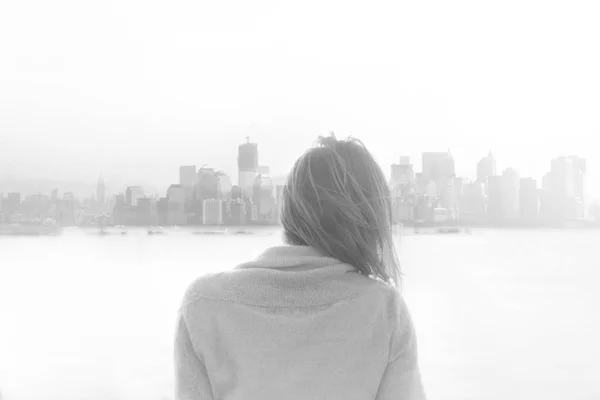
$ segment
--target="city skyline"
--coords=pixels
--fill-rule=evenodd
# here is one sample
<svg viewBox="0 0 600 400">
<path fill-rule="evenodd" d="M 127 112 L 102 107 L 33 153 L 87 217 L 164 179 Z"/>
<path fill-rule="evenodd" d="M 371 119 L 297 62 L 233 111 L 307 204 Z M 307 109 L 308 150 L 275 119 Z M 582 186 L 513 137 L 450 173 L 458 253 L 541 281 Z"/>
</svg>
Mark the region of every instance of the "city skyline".
<svg viewBox="0 0 600 400">
<path fill-rule="evenodd" d="M 464 166 L 465 162 L 460 160 L 451 148 L 444 151 L 423 151 L 416 157 L 412 155 L 402 154 L 397 155 L 396 160 L 387 165 L 380 164 L 388 182 L 393 177 L 390 168 L 393 164 L 403 163 L 409 160 L 415 172 L 422 172 L 422 154 L 438 154 L 450 152 L 453 156 L 456 173 L 456 177 L 464 178 L 474 181 L 478 179 L 478 165 L 490 155 L 492 154 L 495 162 L 494 169 L 496 175 L 501 175 L 506 169 L 514 169 L 523 177 L 531 177 L 541 186 L 544 176 L 550 169 L 552 160 L 562 157 L 574 156 L 574 154 L 559 154 L 545 161 L 545 167 L 538 176 L 525 173 L 518 168 L 502 162 L 502 156 L 492 149 L 481 155 L 474 164 L 469 167 Z M 123 179 L 117 184 L 106 178 L 104 173 L 100 172 L 95 181 L 86 183 L 96 193 L 96 183 L 98 179 L 102 179 L 105 187 L 106 196 L 113 195 L 125 191 L 126 187 L 134 185 L 144 186 L 151 189 L 159 194 L 165 194 L 171 184 L 180 182 L 181 168 L 194 165 L 222 172 L 231 178 L 233 184 L 238 185 L 238 169 L 236 168 L 231 171 L 220 169 L 206 163 L 184 164 L 180 163 L 176 170 L 169 173 L 174 176 L 170 182 L 161 184 L 153 183 L 151 177 L 143 177 L 129 181 Z M 595 174 L 590 171 L 588 158 L 580 157 L 587 160 L 588 167 L 586 173 L 587 179 L 586 196 L 590 199 L 600 198 L 599 186 L 594 184 Z M 285 177 L 288 171 L 278 173 L 268 174 L 279 182 Z M 258 170 L 266 167 L 264 162 L 257 160 Z M 261 157 L 268 156 L 265 151 L 260 151 Z M 459 172 L 471 169 L 469 174 L 463 174 Z M 3 177 L 0 173 L 0 186 Z M 237 149 L 238 145 L 230 146 Z M 251 137 L 246 137 L 247 142 Z M 254 140 L 252 144 L 258 144 Z M 10 190 L 4 190 L 5 194 Z"/>
</svg>

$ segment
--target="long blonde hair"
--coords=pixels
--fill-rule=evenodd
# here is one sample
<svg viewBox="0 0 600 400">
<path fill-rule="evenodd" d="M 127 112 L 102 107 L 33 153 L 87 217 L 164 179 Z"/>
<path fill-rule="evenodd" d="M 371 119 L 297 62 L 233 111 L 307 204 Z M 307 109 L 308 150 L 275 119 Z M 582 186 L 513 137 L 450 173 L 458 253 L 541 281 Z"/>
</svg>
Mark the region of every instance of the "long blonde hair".
<svg viewBox="0 0 600 400">
<path fill-rule="evenodd" d="M 319 136 L 315 146 L 306 151 L 296 162 L 289 176 L 283 191 L 281 216 L 285 241 L 292 245 L 310 246 L 324 254 L 354 266 L 363 274 L 379 279 L 399 287 L 401 278 L 400 267 L 393 239 L 390 191 L 381 168 L 360 140 L 351 137 L 338 141 L 333 133 L 328 137 Z"/>
</svg>

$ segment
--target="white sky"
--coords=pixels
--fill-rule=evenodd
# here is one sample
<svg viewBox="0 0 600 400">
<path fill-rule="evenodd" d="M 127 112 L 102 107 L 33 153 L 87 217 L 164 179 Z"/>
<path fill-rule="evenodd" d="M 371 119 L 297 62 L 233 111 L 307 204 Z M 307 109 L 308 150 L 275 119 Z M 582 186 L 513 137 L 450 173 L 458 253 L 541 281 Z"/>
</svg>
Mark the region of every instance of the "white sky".
<svg viewBox="0 0 600 400">
<path fill-rule="evenodd" d="M 549 158 L 573 153 L 588 158 L 590 186 L 600 179 L 600 157 L 597 150 L 600 132 L 600 1 L 361 1 L 326 1 L 279 2 L 259 0 L 179 1 L 127 0 L 93 2 L 77 0 L 6 0 L 0 2 L 0 174 L 11 173 L 17 176 L 95 181 L 98 175 L 140 178 L 161 186 L 177 180 L 179 164 L 206 164 L 227 170 L 236 181 L 236 147 L 248 135 L 259 144 L 260 164 L 270 165 L 275 173 L 286 172 L 297 156 L 319 135 L 335 129 L 339 136 L 352 134 L 364 140 L 389 174 L 389 165 L 401 155 L 410 155 L 420 170 L 420 152 L 452 149 L 460 175 L 475 176 L 475 163 L 491 149 L 497 157 L 499 170 L 511 166 L 538 179 L 549 167 Z"/>
</svg>

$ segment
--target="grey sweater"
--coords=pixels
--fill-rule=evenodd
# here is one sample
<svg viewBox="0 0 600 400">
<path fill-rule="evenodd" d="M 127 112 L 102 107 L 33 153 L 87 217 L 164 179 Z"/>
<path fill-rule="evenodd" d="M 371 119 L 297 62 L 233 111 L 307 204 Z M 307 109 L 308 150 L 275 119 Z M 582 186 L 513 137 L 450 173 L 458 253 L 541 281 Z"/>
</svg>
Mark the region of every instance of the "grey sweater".
<svg viewBox="0 0 600 400">
<path fill-rule="evenodd" d="M 384 283 L 361 275 L 351 266 L 321 255 L 309 247 L 281 246 L 269 249 L 254 261 L 240 265 L 232 271 L 205 276 L 195 281 L 186 292 L 180 309 L 175 341 L 176 400 L 299 399 L 395 399 L 420 400 L 425 398 L 418 369 L 416 336 L 407 307 L 396 289 Z"/>
</svg>

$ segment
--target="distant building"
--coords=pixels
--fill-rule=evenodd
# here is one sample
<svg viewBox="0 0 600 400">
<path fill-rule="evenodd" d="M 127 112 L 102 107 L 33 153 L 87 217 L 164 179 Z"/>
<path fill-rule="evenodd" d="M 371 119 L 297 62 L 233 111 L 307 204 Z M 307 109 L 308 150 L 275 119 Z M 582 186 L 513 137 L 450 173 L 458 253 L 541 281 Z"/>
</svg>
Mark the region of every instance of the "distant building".
<svg viewBox="0 0 600 400">
<path fill-rule="evenodd" d="M 18 212 L 20 208 L 21 204 L 21 194 L 19 193 L 12 192 L 7 194 L 4 205 L 5 212 L 9 214 L 13 214 Z"/>
<path fill-rule="evenodd" d="M 477 181 L 486 185 L 488 177 L 492 176 L 496 176 L 497 173 L 496 168 L 496 161 L 494 157 L 490 151 L 487 157 L 480 160 L 477 165 Z"/>
<path fill-rule="evenodd" d="M 518 172 L 512 168 L 508 168 L 503 172 L 502 179 L 502 200 L 503 218 L 507 220 L 517 220 L 520 216 L 520 202 L 519 198 L 520 188 L 520 178 Z"/>
<path fill-rule="evenodd" d="M 410 157 L 406 156 L 400 156 L 399 159 L 399 165 L 411 165 L 410 161 Z"/>
<path fill-rule="evenodd" d="M 205 199 L 203 202 L 202 220 L 204 225 L 223 225 L 223 201 L 219 199 Z"/>
<path fill-rule="evenodd" d="M 521 178 L 519 191 L 520 211 L 521 221 L 528 223 L 534 223 L 538 221 L 539 213 L 539 193 L 536 180 L 532 178 Z"/>
<path fill-rule="evenodd" d="M 215 199 L 219 197 L 219 177 L 216 171 L 212 168 L 207 168 L 203 167 L 198 170 L 197 174 L 196 193 L 196 199 L 200 201 L 200 205 L 206 199 Z"/>
<path fill-rule="evenodd" d="M 416 215 L 415 210 L 416 212 L 415 198 L 404 199 L 400 197 L 396 197 L 392 199 L 392 219 L 393 223 L 411 222 L 415 220 Z"/>
<path fill-rule="evenodd" d="M 571 220 L 585 218 L 586 213 L 585 200 L 585 186 L 586 164 L 584 159 L 574 156 L 567 157 L 559 157 L 551 161 L 551 171 L 544 176 L 542 183 L 542 188 L 540 196 L 540 219 L 546 222 L 555 223 L 560 223 Z"/>
<path fill-rule="evenodd" d="M 268 166 L 264 166 L 258 166 L 257 173 L 261 175 L 270 175 L 270 169 Z"/>
<path fill-rule="evenodd" d="M 585 217 L 585 186 L 586 162 L 584 159 L 574 156 L 560 157 L 551 161 L 551 190 L 557 204 L 562 220 L 581 219 Z"/>
<path fill-rule="evenodd" d="M 137 204 L 138 200 L 145 197 L 145 195 L 143 189 L 139 186 L 130 186 L 126 188 L 125 197 L 126 205 L 135 207 Z"/>
<path fill-rule="evenodd" d="M 184 188 L 194 188 L 196 185 L 196 181 L 197 173 L 195 164 L 188 166 L 180 166 L 179 171 L 179 184 Z"/>
<path fill-rule="evenodd" d="M 231 211 L 230 216 L 231 220 L 230 225 L 246 225 L 247 221 L 246 212 L 246 205 L 244 201 L 240 199 L 232 200 L 231 207 Z"/>
<path fill-rule="evenodd" d="M 415 185 L 415 175 L 412 164 L 392 164 L 391 169 L 391 182 L 392 186 L 401 185 Z"/>
<path fill-rule="evenodd" d="M 275 203 L 273 183 L 270 176 L 262 175 L 258 175 L 255 181 L 253 191 L 253 202 L 257 207 L 257 219 L 262 222 L 271 221 L 275 212 Z"/>
<path fill-rule="evenodd" d="M 103 208 L 106 204 L 106 189 L 104 181 L 102 177 L 100 177 L 97 182 L 96 195 L 96 202 L 99 207 Z"/>
<path fill-rule="evenodd" d="M 52 190 L 51 195 L 51 201 L 53 202 L 57 202 L 59 199 L 59 193 L 58 188 L 56 188 Z"/>
<path fill-rule="evenodd" d="M 482 222 L 485 220 L 486 208 L 486 204 L 485 185 L 481 182 L 475 182 L 471 183 L 463 183 L 462 195 L 459 201 L 459 218 L 467 222 Z"/>
<path fill-rule="evenodd" d="M 258 175 L 258 151 L 256 143 L 251 143 L 247 137 L 247 142 L 239 146 L 238 151 L 238 184 L 244 191 L 247 195 L 251 196 L 255 179 Z"/>
<path fill-rule="evenodd" d="M 157 210 L 157 216 L 158 224 L 161 225 L 167 225 L 169 224 L 168 215 L 169 206 L 167 197 L 164 197 L 159 199 L 156 206 Z"/>
<path fill-rule="evenodd" d="M 489 176 L 487 179 L 487 185 L 488 199 L 487 212 L 489 220 L 493 222 L 500 222 L 503 220 L 504 216 L 503 208 L 504 204 L 503 196 L 504 192 L 503 180 L 502 176 Z"/>
<path fill-rule="evenodd" d="M 226 173 L 222 172 L 216 172 L 217 180 L 217 198 L 227 198 L 231 197 L 231 194 L 233 186 L 230 177 Z"/>
<path fill-rule="evenodd" d="M 158 224 L 158 212 L 155 198 L 144 198 L 138 199 L 137 210 L 137 225 L 150 226 L 154 226 Z"/>
<path fill-rule="evenodd" d="M 195 165 L 191 165 L 187 166 L 180 166 L 179 171 L 179 183 L 184 190 L 185 201 L 186 209 L 190 208 L 192 203 L 194 199 L 195 190 L 197 181 L 197 173 Z"/>
<path fill-rule="evenodd" d="M 177 184 L 172 184 L 167 191 L 167 205 L 168 209 L 167 220 L 168 225 L 183 225 L 187 223 L 187 217 L 185 209 L 185 190 L 181 185 Z"/>
<path fill-rule="evenodd" d="M 455 177 L 455 167 L 454 160 L 450 152 L 427 152 L 422 154 L 423 177 L 428 181 L 433 181 L 436 185 L 436 196 L 441 196 L 443 192 L 449 189 L 451 180 Z"/>
<path fill-rule="evenodd" d="M 125 195 L 122 193 L 115 195 L 115 206 L 125 206 L 126 202 Z"/>
<path fill-rule="evenodd" d="M 243 197 L 243 191 L 241 187 L 236 185 L 234 185 L 233 187 L 232 185 L 231 195 L 232 199 L 242 199 Z"/>
</svg>

